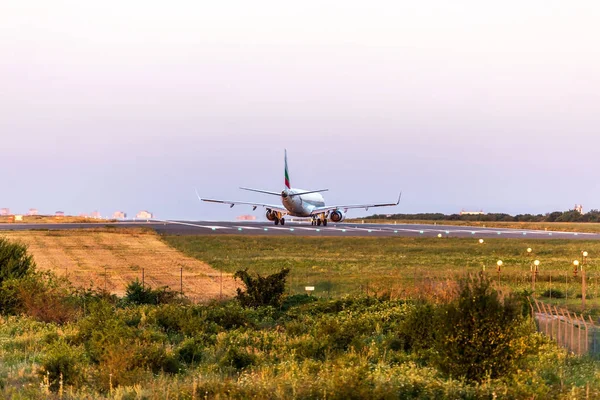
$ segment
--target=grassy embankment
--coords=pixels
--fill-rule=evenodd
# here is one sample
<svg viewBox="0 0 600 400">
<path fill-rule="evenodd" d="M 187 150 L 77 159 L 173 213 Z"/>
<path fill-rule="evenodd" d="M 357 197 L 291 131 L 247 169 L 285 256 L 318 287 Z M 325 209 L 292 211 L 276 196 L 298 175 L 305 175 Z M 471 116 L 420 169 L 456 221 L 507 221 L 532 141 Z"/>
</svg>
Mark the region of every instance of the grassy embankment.
<svg viewBox="0 0 600 400">
<path fill-rule="evenodd" d="M 374 219 L 362 219 L 361 218 L 344 221 L 350 223 L 360 223 L 399 224 L 415 224 L 461 226 L 468 226 L 494 228 L 532 230 L 540 230 L 570 232 L 595 233 L 600 233 L 600 223 L 583 223 L 561 222 L 514 222 L 492 221 L 483 222 L 477 221 L 455 221 L 410 220 Z"/>
<path fill-rule="evenodd" d="M 273 273 L 285 267 L 291 269 L 289 289 L 291 293 L 304 293 L 305 286 L 315 286 L 315 296 L 336 296 L 361 293 L 389 293 L 394 297 L 412 297 L 423 282 L 433 285 L 437 282 L 455 278 L 457 275 L 485 270 L 502 284 L 516 290 L 532 289 L 531 266 L 536 258 L 540 263 L 535 289 L 536 297 L 550 289 L 559 291 L 568 298 L 545 300 L 583 312 L 581 305 L 581 271 L 574 277 L 572 260 L 581 259 L 582 250 L 588 251 L 590 256 L 586 262 L 587 286 L 587 310 L 595 314 L 600 312 L 600 264 L 596 259 L 600 254 L 600 242 L 577 240 L 486 239 L 482 245 L 476 238 L 319 238 L 224 236 L 165 236 L 164 240 L 187 255 L 200 259 L 215 268 L 230 272 L 245 268 L 263 274 Z M 498 276 L 497 260 L 504 261 Z M 533 249 L 532 255 L 527 253 L 528 246 Z"/>
</svg>

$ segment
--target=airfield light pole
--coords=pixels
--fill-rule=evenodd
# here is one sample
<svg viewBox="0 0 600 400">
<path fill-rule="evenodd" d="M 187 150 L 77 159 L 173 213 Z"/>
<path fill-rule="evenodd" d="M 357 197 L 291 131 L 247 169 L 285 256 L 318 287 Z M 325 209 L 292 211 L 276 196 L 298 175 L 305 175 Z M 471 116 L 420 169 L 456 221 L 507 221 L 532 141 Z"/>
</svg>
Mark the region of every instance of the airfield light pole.
<svg viewBox="0 0 600 400">
<path fill-rule="evenodd" d="M 573 261 L 573 274 L 574 280 L 576 280 L 578 272 L 578 269 L 580 265 L 579 259 L 578 261 L 577 259 Z"/>
<path fill-rule="evenodd" d="M 582 263 L 581 267 L 582 277 L 582 305 L 585 309 L 586 303 L 586 289 L 587 282 L 586 284 L 585 265 L 589 254 L 587 251 L 583 251 L 582 254 Z"/>
<path fill-rule="evenodd" d="M 536 259 L 533 263 L 533 266 L 531 267 L 532 277 L 532 291 L 535 293 L 536 278 L 538 273 L 538 268 L 540 264 L 540 261 Z"/>
<path fill-rule="evenodd" d="M 503 264 L 503 262 L 502 260 L 498 260 L 496 264 L 497 264 L 498 281 L 498 285 L 500 284 L 500 280 L 501 268 Z M 480 240 L 482 240 L 481 238 Z"/>
<path fill-rule="evenodd" d="M 531 247 L 528 247 L 526 250 L 528 258 L 529 256 L 529 260 L 530 260 L 531 255 L 532 255 L 532 251 L 533 251 Z M 530 268 L 531 269 L 532 269 L 531 265 Z M 531 261 L 530 261 L 529 262 L 531 263 Z"/>
</svg>

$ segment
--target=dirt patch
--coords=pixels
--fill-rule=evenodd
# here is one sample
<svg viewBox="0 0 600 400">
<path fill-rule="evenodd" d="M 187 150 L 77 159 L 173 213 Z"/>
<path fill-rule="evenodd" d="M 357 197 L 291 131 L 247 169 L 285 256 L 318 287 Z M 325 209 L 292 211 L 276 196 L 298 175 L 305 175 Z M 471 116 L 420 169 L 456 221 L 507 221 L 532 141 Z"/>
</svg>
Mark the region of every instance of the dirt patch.
<svg viewBox="0 0 600 400">
<path fill-rule="evenodd" d="M 164 243 L 156 233 L 140 230 L 93 229 L 95 230 L 26 231 L 3 232 L 2 235 L 12 240 L 19 241 L 27 245 L 39 269 L 52 271 L 59 275 L 67 276 L 75 286 L 104 288 L 120 296 L 124 295 L 127 284 L 137 278 L 141 280 L 143 273 L 145 283 L 154 288 L 166 286 L 174 290 L 180 290 L 180 274 L 183 267 L 183 293 L 194 301 L 205 301 L 219 298 L 221 294 L 221 276 L 223 297 L 234 296 L 237 285 L 230 274 L 223 273 L 196 259 L 186 256 Z"/>
</svg>

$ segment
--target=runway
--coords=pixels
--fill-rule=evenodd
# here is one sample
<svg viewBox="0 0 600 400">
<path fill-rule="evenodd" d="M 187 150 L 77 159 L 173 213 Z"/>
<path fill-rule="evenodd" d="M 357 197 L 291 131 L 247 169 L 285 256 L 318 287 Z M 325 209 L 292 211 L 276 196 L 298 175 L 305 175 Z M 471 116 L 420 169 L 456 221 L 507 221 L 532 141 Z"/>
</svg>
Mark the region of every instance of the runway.
<svg viewBox="0 0 600 400">
<path fill-rule="evenodd" d="M 58 230 L 114 227 L 131 228 L 139 227 L 152 229 L 160 234 L 183 235 L 232 235 L 306 236 L 317 237 L 438 237 L 470 237 L 484 238 L 557 239 L 576 239 L 599 240 L 600 234 L 594 233 L 560 232 L 552 231 L 528 230 L 441 225 L 407 224 L 379 224 L 331 223 L 326 227 L 319 227 L 304 223 L 288 223 L 284 226 L 277 226 L 268 222 L 182 221 L 166 221 L 152 220 L 150 221 L 128 221 L 112 223 L 36 224 L 0 224 L 0 231 L 5 230 Z"/>
</svg>

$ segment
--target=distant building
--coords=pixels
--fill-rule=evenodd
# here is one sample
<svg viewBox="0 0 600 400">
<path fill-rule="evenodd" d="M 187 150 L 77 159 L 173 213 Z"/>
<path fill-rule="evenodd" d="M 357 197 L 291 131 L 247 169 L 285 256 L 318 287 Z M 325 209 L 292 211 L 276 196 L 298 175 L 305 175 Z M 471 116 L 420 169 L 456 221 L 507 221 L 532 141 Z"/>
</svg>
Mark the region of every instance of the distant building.
<svg viewBox="0 0 600 400">
<path fill-rule="evenodd" d="M 101 219 L 102 217 L 100 212 L 96 211 L 95 211 L 90 214 L 91 219 L 92 218 L 97 219 Z"/>
<path fill-rule="evenodd" d="M 583 214 L 583 206 L 580 204 L 575 204 L 574 210 L 580 213 L 581 214 Z"/>
<path fill-rule="evenodd" d="M 56 211 L 55 214 L 56 217 L 63 217 L 65 216 L 65 212 L 61 211 Z"/>
<path fill-rule="evenodd" d="M 153 218 L 153 214 L 147 211 L 141 211 L 136 215 L 136 219 L 144 219 L 146 220 L 151 219 Z"/>
<path fill-rule="evenodd" d="M 29 211 L 27 215 L 31 216 L 35 216 L 39 215 L 38 209 L 32 208 L 30 209 L 29 210 Z"/>
<path fill-rule="evenodd" d="M 118 211 L 114 213 L 112 217 L 113 219 L 122 220 L 127 218 L 127 214 L 126 213 L 121 211 Z"/>
<path fill-rule="evenodd" d="M 0 210 L 0 216 L 6 216 L 10 215 L 10 211 L 9 208 L 3 208 L 1 209 Z"/>
<path fill-rule="evenodd" d="M 235 218 L 238 220 L 243 221 L 252 221 L 256 220 L 256 216 L 250 215 L 241 215 Z"/>
<path fill-rule="evenodd" d="M 469 211 L 461 210 L 460 215 L 483 215 L 486 214 L 482 211 L 484 210 L 476 211 Z"/>
</svg>

